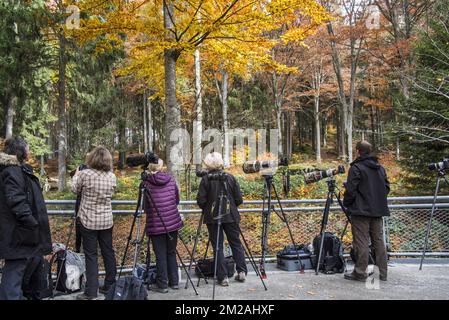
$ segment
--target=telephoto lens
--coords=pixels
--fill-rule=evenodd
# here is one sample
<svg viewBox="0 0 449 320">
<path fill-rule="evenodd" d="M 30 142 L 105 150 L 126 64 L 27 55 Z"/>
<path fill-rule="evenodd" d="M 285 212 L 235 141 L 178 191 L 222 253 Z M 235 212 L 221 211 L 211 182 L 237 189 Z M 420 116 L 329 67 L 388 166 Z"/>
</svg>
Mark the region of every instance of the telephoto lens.
<svg viewBox="0 0 449 320">
<path fill-rule="evenodd" d="M 335 176 L 336 175 L 345 173 L 345 169 L 343 165 L 339 165 L 338 168 L 334 169 L 322 170 L 318 170 L 306 173 L 304 176 L 305 183 L 308 184 L 314 183 L 326 178 Z"/>
<path fill-rule="evenodd" d="M 257 173 L 264 169 L 270 169 L 275 168 L 278 166 L 288 166 L 288 159 L 284 157 L 283 157 L 278 160 L 272 160 L 256 161 L 258 160 L 252 161 L 248 161 L 243 164 L 243 170 L 245 174 L 248 174 Z"/>
<path fill-rule="evenodd" d="M 449 156 L 445 158 L 444 158 L 442 162 L 432 163 L 428 165 L 428 169 L 432 171 L 439 170 L 437 171 L 448 170 L 449 168 Z"/>
<path fill-rule="evenodd" d="M 144 154 L 132 155 L 128 156 L 126 160 L 126 164 L 131 167 L 136 167 L 141 166 L 146 167 L 151 163 L 157 164 L 159 160 L 159 157 L 151 151 Z"/>
</svg>

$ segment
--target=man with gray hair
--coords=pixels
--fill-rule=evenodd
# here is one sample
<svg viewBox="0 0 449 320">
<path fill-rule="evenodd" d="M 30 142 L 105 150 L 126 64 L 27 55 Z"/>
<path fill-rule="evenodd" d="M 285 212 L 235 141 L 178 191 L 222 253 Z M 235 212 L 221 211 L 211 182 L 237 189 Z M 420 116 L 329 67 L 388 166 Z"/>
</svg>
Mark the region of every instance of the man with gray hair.
<svg viewBox="0 0 449 320">
<path fill-rule="evenodd" d="M 383 217 L 390 215 L 387 202 L 387 196 L 390 190 L 389 182 L 384 168 L 380 165 L 376 156 L 372 155 L 372 145 L 366 141 L 359 141 L 356 146 L 358 156 L 351 164 L 346 185 L 346 190 L 343 203 L 347 207 L 351 220 L 353 239 L 353 247 L 355 258 L 355 266 L 352 273 L 345 274 L 345 279 L 360 281 L 365 281 L 367 278 L 366 270 L 369 262 L 369 252 L 370 240 L 374 250 L 376 266 L 379 268 L 380 280 L 387 281 L 387 260 L 385 244 L 382 236 L 383 222 Z"/>
</svg>

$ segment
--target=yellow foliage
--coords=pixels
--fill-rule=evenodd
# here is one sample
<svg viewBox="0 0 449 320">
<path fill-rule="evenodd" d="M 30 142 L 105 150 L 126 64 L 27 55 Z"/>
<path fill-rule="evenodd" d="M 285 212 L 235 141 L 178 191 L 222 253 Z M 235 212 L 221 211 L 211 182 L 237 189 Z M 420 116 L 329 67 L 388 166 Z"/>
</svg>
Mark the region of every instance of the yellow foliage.
<svg viewBox="0 0 449 320">
<path fill-rule="evenodd" d="M 246 78 L 253 72 L 261 70 L 275 70 L 282 73 L 296 72 L 296 69 L 274 62 L 271 55 L 271 50 L 274 46 L 291 42 L 301 43 L 305 38 L 315 32 L 318 26 L 330 18 L 325 9 L 313 0 L 265 0 L 261 1 L 245 0 L 174 0 L 170 1 L 156 0 L 117 0 L 113 1 L 93 0 L 80 0 L 77 4 L 87 16 L 81 23 L 81 29 L 73 33 L 80 42 L 101 38 L 100 50 L 106 50 L 111 46 L 124 45 L 129 57 L 128 62 L 117 74 L 122 75 L 131 74 L 144 81 L 155 90 L 155 94 L 163 97 L 164 87 L 164 51 L 173 49 L 178 54 L 184 53 L 184 56 L 190 56 L 197 47 L 201 49 L 203 62 L 207 68 L 214 70 L 221 68 L 232 74 L 236 74 Z M 167 29 L 164 25 L 164 3 L 173 4 L 173 28 Z M 188 66 L 187 60 L 179 59 L 177 72 L 188 75 L 191 70 L 184 70 Z"/>
</svg>

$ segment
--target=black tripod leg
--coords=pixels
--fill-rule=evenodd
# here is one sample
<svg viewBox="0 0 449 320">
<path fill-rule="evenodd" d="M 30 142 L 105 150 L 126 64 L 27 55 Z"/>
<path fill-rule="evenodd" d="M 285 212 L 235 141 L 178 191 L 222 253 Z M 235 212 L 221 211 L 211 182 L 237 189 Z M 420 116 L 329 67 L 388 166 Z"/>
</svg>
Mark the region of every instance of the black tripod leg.
<svg viewBox="0 0 449 320">
<path fill-rule="evenodd" d="M 261 249 L 262 249 L 260 262 L 259 266 L 261 275 L 263 279 L 266 279 L 267 277 L 265 270 L 265 258 L 267 250 L 267 243 L 268 231 L 269 221 L 271 206 L 271 182 L 270 184 L 266 178 L 264 188 L 265 190 L 264 195 L 262 213 L 262 226 L 261 245 Z M 267 198 L 267 210 L 265 210 L 265 201 Z"/>
<path fill-rule="evenodd" d="M 215 249 L 214 268 L 214 274 L 213 291 L 212 300 L 215 300 L 215 290 L 217 279 L 217 273 L 218 261 L 218 257 L 220 242 L 220 232 L 222 231 L 221 228 L 221 222 L 217 223 L 217 236 Z M 223 233 L 223 237 L 224 239 L 224 235 Z M 221 212 L 221 210 L 218 211 Z"/>
<path fill-rule="evenodd" d="M 194 244 L 191 255 L 191 259 L 188 268 L 189 272 L 190 272 L 192 265 L 195 262 L 197 265 L 196 261 L 194 261 L 194 259 L 196 252 L 199 238 L 203 221 L 203 213 L 200 217 L 199 221 L 195 238 Z M 202 273 L 202 272 L 199 267 L 198 270 L 199 270 L 201 275 L 203 275 L 207 285 L 207 281 L 206 279 Z M 185 289 L 189 288 L 188 287 L 188 282 L 186 281 Z M 199 281 L 198 284 L 199 286 Z"/>
<path fill-rule="evenodd" d="M 317 259 L 317 264 L 315 272 L 317 276 L 318 275 L 321 262 L 322 253 L 324 244 L 325 233 L 328 220 L 329 210 L 330 212 L 330 206 L 332 202 L 332 192 L 329 192 L 326 201 L 325 209 L 324 209 L 321 227 L 320 234 L 321 232 L 320 247 L 320 248 Z"/>
<path fill-rule="evenodd" d="M 207 255 L 210 243 L 210 240 L 208 240 L 206 247 L 205 253 L 203 259 L 204 261 L 207 257 Z M 202 277 L 198 277 L 197 286 L 198 288 L 200 283 L 201 278 Z M 207 278 L 203 273 L 204 278 L 206 285 L 207 283 L 208 285 Z M 199 266 L 198 267 L 199 269 Z"/>
<path fill-rule="evenodd" d="M 436 208 L 436 203 L 440 187 L 441 176 L 439 172 L 439 174 L 437 180 L 432 207 L 431 212 L 428 223 L 426 233 L 424 246 L 421 259 L 420 264 L 419 270 L 423 270 L 422 269 L 423 262 L 425 258 L 425 254 L 427 250 L 428 244 L 431 228 L 431 226 L 433 218 Z"/>
<path fill-rule="evenodd" d="M 66 242 L 65 247 L 65 251 L 64 249 L 61 265 L 61 267 L 58 272 L 56 282 L 56 287 L 57 287 L 62 273 L 62 269 L 65 267 L 65 263 L 67 255 L 67 251 L 69 246 L 70 241 L 73 231 L 73 230 L 76 226 L 76 214 L 72 217 L 73 221 L 70 227 L 68 236 Z M 52 291 L 52 293 L 52 299 L 54 296 Z"/>
<path fill-rule="evenodd" d="M 190 261 L 189 267 L 186 268 L 190 274 L 191 268 L 192 261 L 193 262 L 197 263 L 196 262 L 194 258 L 193 253 L 191 253 L 182 237 L 180 233 L 179 234 L 179 238 L 187 252 L 188 253 L 191 260 Z M 189 288 L 188 287 L 188 281 L 186 281 L 185 289 Z M 204 275 L 200 269 L 199 271 L 200 275 L 204 276 Z"/>
<path fill-rule="evenodd" d="M 252 266 L 257 275 L 260 279 L 263 285 L 265 290 L 267 290 L 267 288 L 262 276 L 259 270 L 252 254 L 251 250 L 250 250 L 246 240 L 240 227 L 239 225 L 239 231 L 243 241 L 245 251 Z"/>
<path fill-rule="evenodd" d="M 191 278 L 189 273 L 187 269 L 187 267 L 184 263 L 180 255 L 178 250 L 176 248 L 176 253 L 181 264 L 181 265 L 185 272 L 189 282 L 190 282 L 194 290 L 196 295 L 198 295 L 198 293 Z"/>
<path fill-rule="evenodd" d="M 284 211 L 277 192 L 275 185 L 273 185 L 273 187 L 274 193 L 278 203 L 282 216 L 282 218 L 277 211 L 276 213 L 285 224 L 288 230 L 291 241 L 295 249 L 296 247 L 296 243 L 294 239 L 293 234 L 289 225 L 289 223 L 286 215 Z M 300 273 L 304 273 L 305 268 L 298 251 L 297 252 L 297 256 L 300 266 Z"/>
</svg>

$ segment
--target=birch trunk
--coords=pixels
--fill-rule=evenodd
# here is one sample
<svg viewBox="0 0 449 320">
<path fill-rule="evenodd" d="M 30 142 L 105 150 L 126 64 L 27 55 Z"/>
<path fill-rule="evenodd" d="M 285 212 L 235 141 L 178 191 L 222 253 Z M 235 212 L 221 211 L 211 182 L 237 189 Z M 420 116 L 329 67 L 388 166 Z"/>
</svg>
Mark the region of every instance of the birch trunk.
<svg viewBox="0 0 449 320">
<path fill-rule="evenodd" d="M 144 149 L 144 153 L 146 153 L 149 151 L 148 140 L 147 120 L 147 100 L 148 98 L 146 93 L 146 89 L 144 89 L 143 98 L 143 131 Z"/>
<path fill-rule="evenodd" d="M 147 100 L 147 104 L 146 104 L 148 120 L 148 131 L 147 136 L 148 140 L 147 144 L 150 151 L 153 151 L 153 140 L 154 142 L 153 135 L 154 137 L 153 130 L 154 132 L 153 127 L 152 108 L 152 103 L 150 98 L 148 99 Z"/>
<path fill-rule="evenodd" d="M 314 115 L 315 135 L 316 161 L 320 164 L 322 160 L 321 157 L 321 138 L 320 117 L 320 113 L 319 109 L 320 105 L 320 100 L 319 96 L 316 95 L 314 98 Z"/>
<path fill-rule="evenodd" d="M 222 77 L 221 87 L 222 109 L 223 123 L 224 145 L 224 167 L 226 168 L 230 167 L 230 154 L 229 137 L 229 133 L 228 110 L 228 103 L 227 99 L 228 91 L 228 73 L 224 70 L 221 71 Z"/>
<path fill-rule="evenodd" d="M 202 109 L 202 92 L 201 73 L 201 69 L 200 52 L 197 48 L 194 53 L 195 75 L 195 112 L 196 118 L 193 124 L 193 161 L 196 166 L 197 171 L 201 169 L 202 155 L 201 156 L 202 147 L 201 149 L 202 137 L 202 124 L 203 120 Z"/>
<path fill-rule="evenodd" d="M 16 97 L 10 97 L 8 100 L 7 108 L 6 121 L 6 129 L 5 138 L 8 139 L 12 137 L 13 133 L 14 116 L 15 114 Z"/>
<path fill-rule="evenodd" d="M 65 94 L 66 72 L 66 46 L 65 39 L 61 34 L 59 37 L 59 62 L 58 95 L 58 191 L 61 192 L 66 189 L 66 170 L 67 148 L 67 140 L 66 113 L 66 98 Z"/>
</svg>

